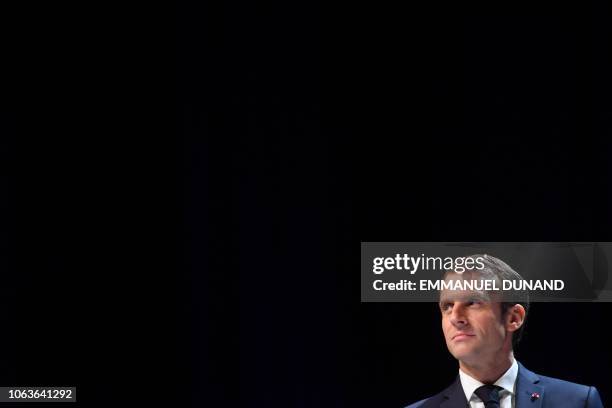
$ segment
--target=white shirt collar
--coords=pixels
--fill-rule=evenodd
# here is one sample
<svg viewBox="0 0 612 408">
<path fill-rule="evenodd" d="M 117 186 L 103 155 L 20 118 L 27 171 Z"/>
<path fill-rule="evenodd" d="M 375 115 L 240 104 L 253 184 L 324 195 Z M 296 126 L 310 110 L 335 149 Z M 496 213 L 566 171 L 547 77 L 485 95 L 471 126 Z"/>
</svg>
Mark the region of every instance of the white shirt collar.
<svg viewBox="0 0 612 408">
<path fill-rule="evenodd" d="M 512 395 L 514 393 L 515 383 L 518 373 L 518 364 L 514 358 L 511 367 L 493 384 L 501 387 Z M 475 390 L 484 384 L 465 373 L 459 368 L 459 374 L 462 387 L 466 396 L 467 401 L 470 401 Z"/>
</svg>

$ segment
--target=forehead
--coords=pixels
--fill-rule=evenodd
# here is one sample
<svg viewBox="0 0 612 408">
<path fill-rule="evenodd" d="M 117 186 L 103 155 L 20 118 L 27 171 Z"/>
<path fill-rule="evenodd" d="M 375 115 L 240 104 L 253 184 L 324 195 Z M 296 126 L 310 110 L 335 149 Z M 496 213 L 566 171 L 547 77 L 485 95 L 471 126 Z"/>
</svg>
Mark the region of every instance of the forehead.
<svg viewBox="0 0 612 408">
<path fill-rule="evenodd" d="M 473 300 L 488 301 L 492 300 L 490 293 L 483 290 L 456 290 L 444 289 L 440 291 L 440 303 L 445 302 L 465 302 Z M 445 281 L 464 280 L 482 280 L 483 278 L 480 273 L 467 271 L 462 274 L 452 272 L 447 274 L 444 279 Z"/>
<path fill-rule="evenodd" d="M 492 300 L 490 295 L 486 292 L 482 291 L 463 291 L 445 290 L 440 291 L 440 303 L 447 302 L 465 302 L 477 300 L 481 301 L 488 302 Z"/>
</svg>

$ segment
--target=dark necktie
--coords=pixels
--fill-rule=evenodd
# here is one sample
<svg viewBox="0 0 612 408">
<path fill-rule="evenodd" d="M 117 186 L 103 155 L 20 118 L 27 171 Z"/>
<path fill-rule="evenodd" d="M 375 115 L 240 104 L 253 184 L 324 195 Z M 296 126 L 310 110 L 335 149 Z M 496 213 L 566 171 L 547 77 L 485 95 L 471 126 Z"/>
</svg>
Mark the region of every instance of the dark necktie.
<svg viewBox="0 0 612 408">
<path fill-rule="evenodd" d="M 500 408 L 500 398 L 499 393 L 502 389 L 501 387 L 493 385 L 483 385 L 475 390 L 474 392 L 483 402 L 486 408 Z"/>
</svg>

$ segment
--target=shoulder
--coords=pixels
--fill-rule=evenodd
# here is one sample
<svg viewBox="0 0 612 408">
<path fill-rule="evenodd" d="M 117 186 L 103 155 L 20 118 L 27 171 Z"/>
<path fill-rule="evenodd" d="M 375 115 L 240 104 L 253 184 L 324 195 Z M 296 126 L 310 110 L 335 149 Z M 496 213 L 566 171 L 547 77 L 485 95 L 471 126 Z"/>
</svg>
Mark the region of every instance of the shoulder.
<svg viewBox="0 0 612 408">
<path fill-rule="evenodd" d="M 542 390 L 548 403 L 558 404 L 561 406 L 602 407 L 602 403 L 598 392 L 595 387 L 571 382 L 556 378 L 535 374 L 521 366 L 519 374 L 533 381 L 533 384 L 539 386 Z"/>
<path fill-rule="evenodd" d="M 440 402 L 440 394 L 435 395 L 435 396 L 428 398 L 422 400 L 409 405 L 404 408 L 421 408 L 438 407 Z"/>
<path fill-rule="evenodd" d="M 407 406 L 404 408 L 416 408 L 423 407 L 423 404 L 428 400 L 426 399 L 414 403 Z"/>
<path fill-rule="evenodd" d="M 465 402 L 465 396 L 462 389 L 460 384 L 458 376 L 457 379 L 448 387 L 441 392 L 435 395 L 430 397 L 411 404 L 404 408 L 438 408 L 443 401 L 447 400 L 451 400 L 457 402 Z"/>
<path fill-rule="evenodd" d="M 588 392 L 589 386 L 571 382 L 564 380 L 556 378 L 540 375 L 538 375 L 540 380 L 539 383 L 541 385 L 559 392 L 570 393 L 575 393 L 582 394 Z"/>
<path fill-rule="evenodd" d="M 597 394 L 597 398 L 599 396 L 596 388 L 592 386 L 575 383 L 556 378 L 549 377 L 540 375 L 540 384 L 550 391 L 552 391 L 558 395 L 566 397 L 571 396 L 586 400 L 593 397 L 593 394 Z"/>
</svg>

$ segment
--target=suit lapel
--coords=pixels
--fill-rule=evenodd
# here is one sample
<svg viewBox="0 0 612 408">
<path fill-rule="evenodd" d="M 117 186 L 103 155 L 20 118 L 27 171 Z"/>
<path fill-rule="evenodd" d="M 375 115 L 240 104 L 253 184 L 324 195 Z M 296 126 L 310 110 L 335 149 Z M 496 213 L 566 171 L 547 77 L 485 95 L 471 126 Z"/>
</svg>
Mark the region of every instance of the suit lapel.
<svg viewBox="0 0 612 408">
<path fill-rule="evenodd" d="M 544 388 L 538 384 L 539 378 L 536 374 L 526 369 L 523 365 L 519 363 L 519 369 L 517 378 L 516 397 L 516 408 L 541 408 L 544 395 Z"/>
<path fill-rule="evenodd" d="M 457 376 L 455 382 L 445 390 L 442 392 L 443 396 L 443 399 L 440 404 L 440 408 L 464 408 L 468 407 L 468 402 L 467 402 L 463 388 L 462 388 L 459 376 Z"/>
</svg>

